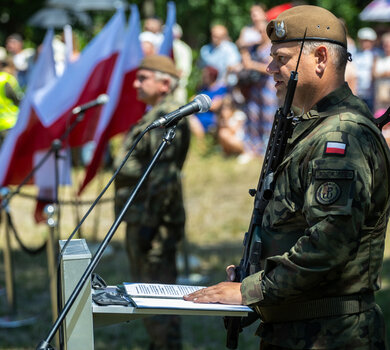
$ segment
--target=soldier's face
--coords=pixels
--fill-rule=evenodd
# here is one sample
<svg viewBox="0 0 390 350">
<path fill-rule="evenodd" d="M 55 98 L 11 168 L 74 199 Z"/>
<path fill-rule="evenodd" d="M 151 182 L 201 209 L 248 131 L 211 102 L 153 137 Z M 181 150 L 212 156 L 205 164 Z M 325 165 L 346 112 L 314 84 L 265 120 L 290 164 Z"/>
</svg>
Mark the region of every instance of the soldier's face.
<svg viewBox="0 0 390 350">
<path fill-rule="evenodd" d="M 155 105 L 158 100 L 161 96 L 162 92 L 162 88 L 163 82 L 155 79 L 155 72 L 149 70 L 143 69 L 139 69 L 136 75 L 136 78 L 133 85 L 137 92 L 137 99 L 151 105 Z"/>
<path fill-rule="evenodd" d="M 295 71 L 300 51 L 300 44 L 295 42 L 287 42 L 289 43 L 274 44 L 272 45 L 270 54 L 272 59 L 267 68 L 268 73 L 272 75 L 274 79 L 278 98 L 281 104 L 283 102 L 286 95 L 288 83 L 290 78 L 291 72 Z M 294 97 L 293 104 L 299 107 L 301 103 L 305 100 L 305 95 L 310 94 L 310 88 L 309 90 L 310 83 L 314 81 L 313 76 L 315 73 L 315 62 L 312 54 L 306 55 L 302 53 L 298 69 L 298 82 Z"/>
</svg>

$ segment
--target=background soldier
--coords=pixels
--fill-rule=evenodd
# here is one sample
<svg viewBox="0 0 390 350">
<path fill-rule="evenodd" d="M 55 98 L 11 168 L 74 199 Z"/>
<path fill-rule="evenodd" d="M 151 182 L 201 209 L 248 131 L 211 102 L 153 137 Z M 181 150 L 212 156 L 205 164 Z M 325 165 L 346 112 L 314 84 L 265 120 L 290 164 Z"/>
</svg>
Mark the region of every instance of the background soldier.
<svg viewBox="0 0 390 350">
<path fill-rule="evenodd" d="M 301 5 L 284 12 L 268 24 L 267 33 L 273 43 L 268 71 L 273 75 L 279 99 L 284 99 L 291 71 L 295 70 L 302 40 L 307 27 L 306 39 L 298 71 L 299 77 L 293 104 L 298 110 L 299 120 L 288 143 L 285 158 L 277 170 L 274 193 L 265 210 L 260 229 L 262 243 L 261 256 L 262 270 L 243 279 L 242 283 L 224 282 L 189 295 L 185 299 L 200 302 L 242 303 L 253 307 L 261 319 L 257 333 L 261 338 L 260 349 L 385 349 L 384 319 L 379 308 L 375 303 L 374 292 L 380 288 L 379 274 L 383 259 L 385 235 L 389 213 L 389 200 L 390 152 L 367 106 L 352 93 L 343 79 L 348 56 L 345 28 L 333 14 L 321 7 Z M 234 268 L 230 265 L 227 269 L 229 280 L 234 281 Z"/>
<path fill-rule="evenodd" d="M 134 203 L 127 211 L 124 220 L 127 224 L 126 229 L 126 246 L 130 263 L 130 267 L 133 280 L 138 282 L 175 283 L 177 274 L 175 257 L 177 245 L 184 233 L 185 214 L 182 195 L 181 176 L 181 170 L 186 157 L 190 139 L 190 133 L 186 118 L 177 124 L 175 140 L 163 152 L 156 165 L 136 197 Z M 172 93 L 178 83 L 179 75 L 172 60 L 165 56 L 152 55 L 145 58 L 138 69 L 134 86 L 137 91 L 138 99 L 146 103 L 150 108 L 138 123 L 130 130 L 114 163 L 117 168 L 137 137 L 149 124 L 179 107 L 172 97 Z M 143 137 L 122 169 L 115 182 L 116 192 L 116 215 L 120 211 L 161 143 L 165 132 L 165 128 L 158 128 L 152 130 Z M 152 341 L 151 349 L 181 349 L 180 320 L 177 315 L 172 316 L 158 316 L 145 318 L 144 322 Z"/>
</svg>

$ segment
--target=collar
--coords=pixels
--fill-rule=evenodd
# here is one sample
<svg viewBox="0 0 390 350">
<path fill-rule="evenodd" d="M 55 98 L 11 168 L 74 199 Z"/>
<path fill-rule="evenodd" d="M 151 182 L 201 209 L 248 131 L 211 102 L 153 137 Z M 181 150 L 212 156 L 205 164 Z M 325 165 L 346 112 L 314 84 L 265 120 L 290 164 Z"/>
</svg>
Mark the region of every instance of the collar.
<svg viewBox="0 0 390 350">
<path fill-rule="evenodd" d="M 323 98 L 309 111 L 297 117 L 302 122 L 297 124 L 295 128 L 292 136 L 289 141 L 290 145 L 291 144 L 295 143 L 306 131 L 310 129 L 320 121 L 319 119 L 332 115 L 337 114 L 339 111 L 341 102 L 342 102 L 349 97 L 352 96 L 352 92 L 346 83 L 341 86 Z M 298 108 L 294 108 L 294 113 L 302 113 Z"/>
<path fill-rule="evenodd" d="M 170 107 L 173 103 L 174 99 L 174 97 L 172 93 L 170 93 L 166 95 L 154 106 L 148 105 L 147 108 L 146 112 L 143 116 L 139 121 L 140 124 L 144 125 L 144 123 L 150 123 L 167 113 L 167 111 L 171 112 L 174 108 Z"/>
<path fill-rule="evenodd" d="M 352 95 L 352 92 L 349 87 L 347 83 L 345 83 L 339 87 L 323 98 L 314 105 L 311 110 L 303 114 L 301 118 L 303 120 L 309 120 L 315 118 L 327 117 L 328 116 L 334 114 L 337 109 L 338 109 L 340 104 Z"/>
</svg>

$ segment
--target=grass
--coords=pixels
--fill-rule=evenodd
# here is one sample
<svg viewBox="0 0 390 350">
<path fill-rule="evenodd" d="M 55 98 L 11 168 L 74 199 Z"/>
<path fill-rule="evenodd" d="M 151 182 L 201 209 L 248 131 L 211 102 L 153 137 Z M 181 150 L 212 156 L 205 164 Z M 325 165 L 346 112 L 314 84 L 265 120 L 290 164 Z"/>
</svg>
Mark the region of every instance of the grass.
<svg viewBox="0 0 390 350">
<path fill-rule="evenodd" d="M 198 263 L 192 265 L 192 272 L 202 274 L 210 284 L 224 280 L 224 269 L 227 264 L 238 263 L 242 250 L 242 235 L 248 228 L 253 202 L 247 189 L 256 187 L 261 164 L 257 159 L 245 164 L 238 164 L 236 159 L 222 157 L 219 152 L 210 151 L 210 146 L 201 152 L 199 146 L 193 144 L 185 166 L 183 179 L 187 214 L 187 250 Z M 14 270 L 16 289 L 16 316 L 22 318 L 36 315 L 37 319 L 32 325 L 16 328 L 0 328 L 0 349 L 34 349 L 39 342 L 47 336 L 52 324 L 46 252 L 35 255 L 29 255 L 22 251 L 16 241 L 12 239 Z M 221 317 L 204 317 L 184 316 L 182 320 L 184 350 L 194 349 L 198 350 L 225 349 L 225 332 Z M 141 321 L 137 320 L 127 324 L 120 324 L 94 329 L 95 349 L 147 349 L 148 339 Z M 23 242 L 30 247 L 36 247 L 45 241 L 49 231 L 45 224 L 36 225 L 32 217 L 34 201 L 16 195 L 11 201 L 11 212 Z M 128 263 L 123 243 L 124 237 L 123 226 L 120 226 L 111 242 L 112 252 L 102 258 L 96 270 L 110 285 L 130 280 Z M 83 226 L 81 236 L 87 240 L 88 244 L 100 243 L 108 231 L 114 219 L 112 201 L 108 200 L 101 204 L 93 213 Z M 386 245 L 386 258 L 383 271 L 383 290 L 377 294 L 377 299 L 385 315 L 387 325 L 390 325 L 390 244 L 389 239 Z M 61 210 L 61 220 L 60 236 L 64 239 L 71 233 L 83 214 L 90 207 L 86 205 L 80 206 L 78 215 L 73 206 L 64 205 Z M 256 325 L 246 328 L 240 338 L 239 349 L 258 349 L 258 338 L 253 336 Z M 87 201 L 94 199 L 111 174 L 106 172 L 92 183 L 81 199 Z M 2 222 L 0 237 L 0 289 L 5 283 L 5 275 L 3 262 L 4 224 Z M 4 295 L 0 295 L 0 316 L 10 315 Z M 72 199 L 75 189 L 61 188 L 60 198 Z M 23 190 L 35 195 L 36 189 L 32 186 Z M 75 171 L 76 184 L 81 180 L 82 174 Z M 111 188 L 105 197 L 109 199 L 114 196 Z"/>
</svg>

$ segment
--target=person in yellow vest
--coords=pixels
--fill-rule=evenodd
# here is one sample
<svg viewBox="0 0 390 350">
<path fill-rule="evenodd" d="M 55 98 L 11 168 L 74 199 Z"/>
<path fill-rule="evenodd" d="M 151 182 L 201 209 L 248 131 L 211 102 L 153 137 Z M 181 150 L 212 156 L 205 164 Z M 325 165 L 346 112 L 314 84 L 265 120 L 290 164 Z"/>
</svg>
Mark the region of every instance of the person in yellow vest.
<svg viewBox="0 0 390 350">
<path fill-rule="evenodd" d="M 0 61 L 0 135 L 1 140 L 4 136 L 5 132 L 10 129 L 15 125 L 17 118 L 19 110 L 18 105 L 19 105 L 21 90 L 17 81 L 15 77 L 12 73 L 12 65 L 8 60 Z"/>
</svg>

